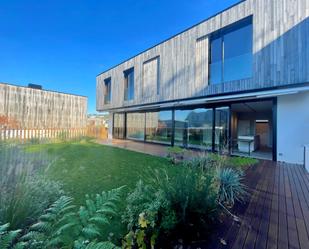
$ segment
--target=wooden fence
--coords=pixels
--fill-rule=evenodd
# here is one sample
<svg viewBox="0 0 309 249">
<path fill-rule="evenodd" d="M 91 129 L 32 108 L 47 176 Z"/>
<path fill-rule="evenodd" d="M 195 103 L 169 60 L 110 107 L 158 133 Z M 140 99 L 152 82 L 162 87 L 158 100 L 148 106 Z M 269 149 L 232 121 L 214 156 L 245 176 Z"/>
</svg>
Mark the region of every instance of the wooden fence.
<svg viewBox="0 0 309 249">
<path fill-rule="evenodd" d="M 94 127 L 90 127 L 80 128 L 58 129 L 12 129 L 0 128 L 0 141 L 15 140 L 20 141 L 35 140 L 33 139 L 42 140 L 51 140 L 55 139 L 64 140 L 68 140 L 81 137 L 90 137 L 100 139 L 107 139 L 107 128 L 102 126 L 98 126 Z"/>
</svg>

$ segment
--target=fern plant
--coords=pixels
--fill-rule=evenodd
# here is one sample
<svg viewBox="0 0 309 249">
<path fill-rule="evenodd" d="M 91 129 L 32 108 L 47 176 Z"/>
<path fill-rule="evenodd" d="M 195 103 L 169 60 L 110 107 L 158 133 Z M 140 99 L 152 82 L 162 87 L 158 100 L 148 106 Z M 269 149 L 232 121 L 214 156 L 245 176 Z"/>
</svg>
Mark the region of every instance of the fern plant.
<svg viewBox="0 0 309 249">
<path fill-rule="evenodd" d="M 40 217 L 38 222 L 31 226 L 29 232 L 21 238 L 27 245 L 27 248 L 36 249 L 63 248 L 72 248 L 79 249 L 92 248 L 117 248 L 110 242 L 105 242 L 101 241 L 103 236 L 102 233 L 102 228 L 109 223 L 110 216 L 116 214 L 117 204 L 121 197 L 123 191 L 123 187 L 121 187 L 107 192 L 103 192 L 93 197 L 86 196 L 86 205 L 81 207 L 77 212 L 74 205 L 72 205 L 73 199 L 64 195 L 56 201 L 49 209 L 47 209 L 45 214 Z"/>
<path fill-rule="evenodd" d="M 11 248 L 16 249 L 21 249 L 25 248 L 25 243 L 21 242 L 18 243 L 13 246 L 15 247 L 12 247 L 12 246 L 16 240 L 19 235 L 21 231 L 22 230 L 8 230 L 10 225 L 8 224 L 10 223 L 5 223 L 7 224 L 0 225 L 0 248 L 3 249 L 7 249 Z"/>
</svg>

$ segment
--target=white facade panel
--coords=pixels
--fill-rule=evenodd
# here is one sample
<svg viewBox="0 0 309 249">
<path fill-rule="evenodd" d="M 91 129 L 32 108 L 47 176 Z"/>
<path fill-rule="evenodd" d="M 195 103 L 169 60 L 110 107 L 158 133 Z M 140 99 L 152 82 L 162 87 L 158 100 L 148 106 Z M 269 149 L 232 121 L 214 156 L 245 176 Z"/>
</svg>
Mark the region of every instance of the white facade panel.
<svg viewBox="0 0 309 249">
<path fill-rule="evenodd" d="M 277 109 L 277 160 L 286 162 L 291 163 L 304 164 L 304 146 L 309 143 L 309 91 L 297 94 L 278 96 Z"/>
</svg>

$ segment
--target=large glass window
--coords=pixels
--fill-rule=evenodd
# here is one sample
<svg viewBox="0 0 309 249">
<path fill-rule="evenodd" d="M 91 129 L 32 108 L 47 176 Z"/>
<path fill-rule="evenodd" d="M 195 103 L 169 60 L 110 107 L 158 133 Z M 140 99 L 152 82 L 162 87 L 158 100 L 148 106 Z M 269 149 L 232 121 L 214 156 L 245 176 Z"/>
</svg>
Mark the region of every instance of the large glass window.
<svg viewBox="0 0 309 249">
<path fill-rule="evenodd" d="M 223 62 L 222 53 L 222 38 L 220 37 L 211 41 L 210 61 L 210 83 L 213 84 L 221 83 L 222 81 L 222 66 Z"/>
<path fill-rule="evenodd" d="M 124 100 L 133 100 L 134 98 L 134 68 L 132 68 L 125 71 L 124 72 Z"/>
<path fill-rule="evenodd" d="M 132 139 L 140 140 L 144 140 L 145 121 L 145 113 L 127 113 L 127 138 Z"/>
<path fill-rule="evenodd" d="M 114 114 L 113 127 L 113 137 L 115 138 L 122 139 L 124 138 L 125 126 L 125 120 L 124 116 L 126 116 L 122 113 L 116 113 Z"/>
<path fill-rule="evenodd" d="M 146 115 L 146 141 L 156 142 L 160 143 L 171 144 L 172 132 L 172 111 L 160 111 L 158 112 L 147 112 Z"/>
<path fill-rule="evenodd" d="M 104 104 L 109 104 L 111 100 L 111 78 L 108 78 L 104 80 Z"/>
<path fill-rule="evenodd" d="M 209 109 L 199 108 L 200 109 L 188 110 L 175 110 L 175 139 L 174 141 L 175 145 L 196 148 L 203 148 L 211 150 L 212 148 L 212 139 L 213 117 L 213 110 Z"/>
<path fill-rule="evenodd" d="M 239 22 L 222 30 L 221 30 L 213 35 L 210 40 L 210 83 L 213 84 L 230 81 L 248 78 L 252 77 L 252 62 L 253 58 L 252 51 L 252 42 L 253 36 L 252 17 Z"/>
<path fill-rule="evenodd" d="M 230 112 L 228 107 L 224 107 L 220 108 L 216 108 L 215 111 L 215 150 L 217 151 L 224 152 L 229 150 L 228 144 L 229 136 L 229 114 Z"/>
</svg>

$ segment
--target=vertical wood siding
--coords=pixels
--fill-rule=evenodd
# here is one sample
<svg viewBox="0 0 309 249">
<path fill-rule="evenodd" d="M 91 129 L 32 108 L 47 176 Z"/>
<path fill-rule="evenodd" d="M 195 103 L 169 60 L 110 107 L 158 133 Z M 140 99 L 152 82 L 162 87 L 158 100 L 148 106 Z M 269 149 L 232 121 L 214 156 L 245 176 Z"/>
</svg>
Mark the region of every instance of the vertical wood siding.
<svg viewBox="0 0 309 249">
<path fill-rule="evenodd" d="M 246 0 L 219 14 L 134 57 L 114 68 L 97 76 L 97 110 L 102 111 L 111 108 L 123 107 L 137 104 L 154 103 L 154 102 L 214 94 L 224 93 L 299 83 L 309 82 L 309 1 L 305 0 Z M 253 17 L 253 74 L 252 78 L 212 85 L 208 85 L 208 35 L 226 26 L 252 15 Z M 160 55 L 160 94 L 144 95 L 142 86 L 143 82 L 143 62 Z M 135 99 L 129 102 L 123 102 L 123 71 L 133 65 L 135 69 Z M 103 90 L 104 78 L 112 77 L 112 102 L 108 105 L 104 105 Z"/>
<path fill-rule="evenodd" d="M 87 118 L 87 98 L 82 96 L 73 95 L 55 92 L 22 87 L 0 83 L 0 116 L 9 118 L 11 122 L 20 128 L 27 129 L 55 128 L 59 129 L 68 128 L 81 128 L 86 126 Z"/>
<path fill-rule="evenodd" d="M 159 66 L 159 57 L 152 59 L 144 63 L 143 62 L 142 81 L 142 89 L 143 93 L 142 94 L 143 98 L 149 98 L 152 96 L 157 95 L 158 89 L 157 89 L 159 78 L 158 79 L 159 74 L 158 70 Z"/>
</svg>

